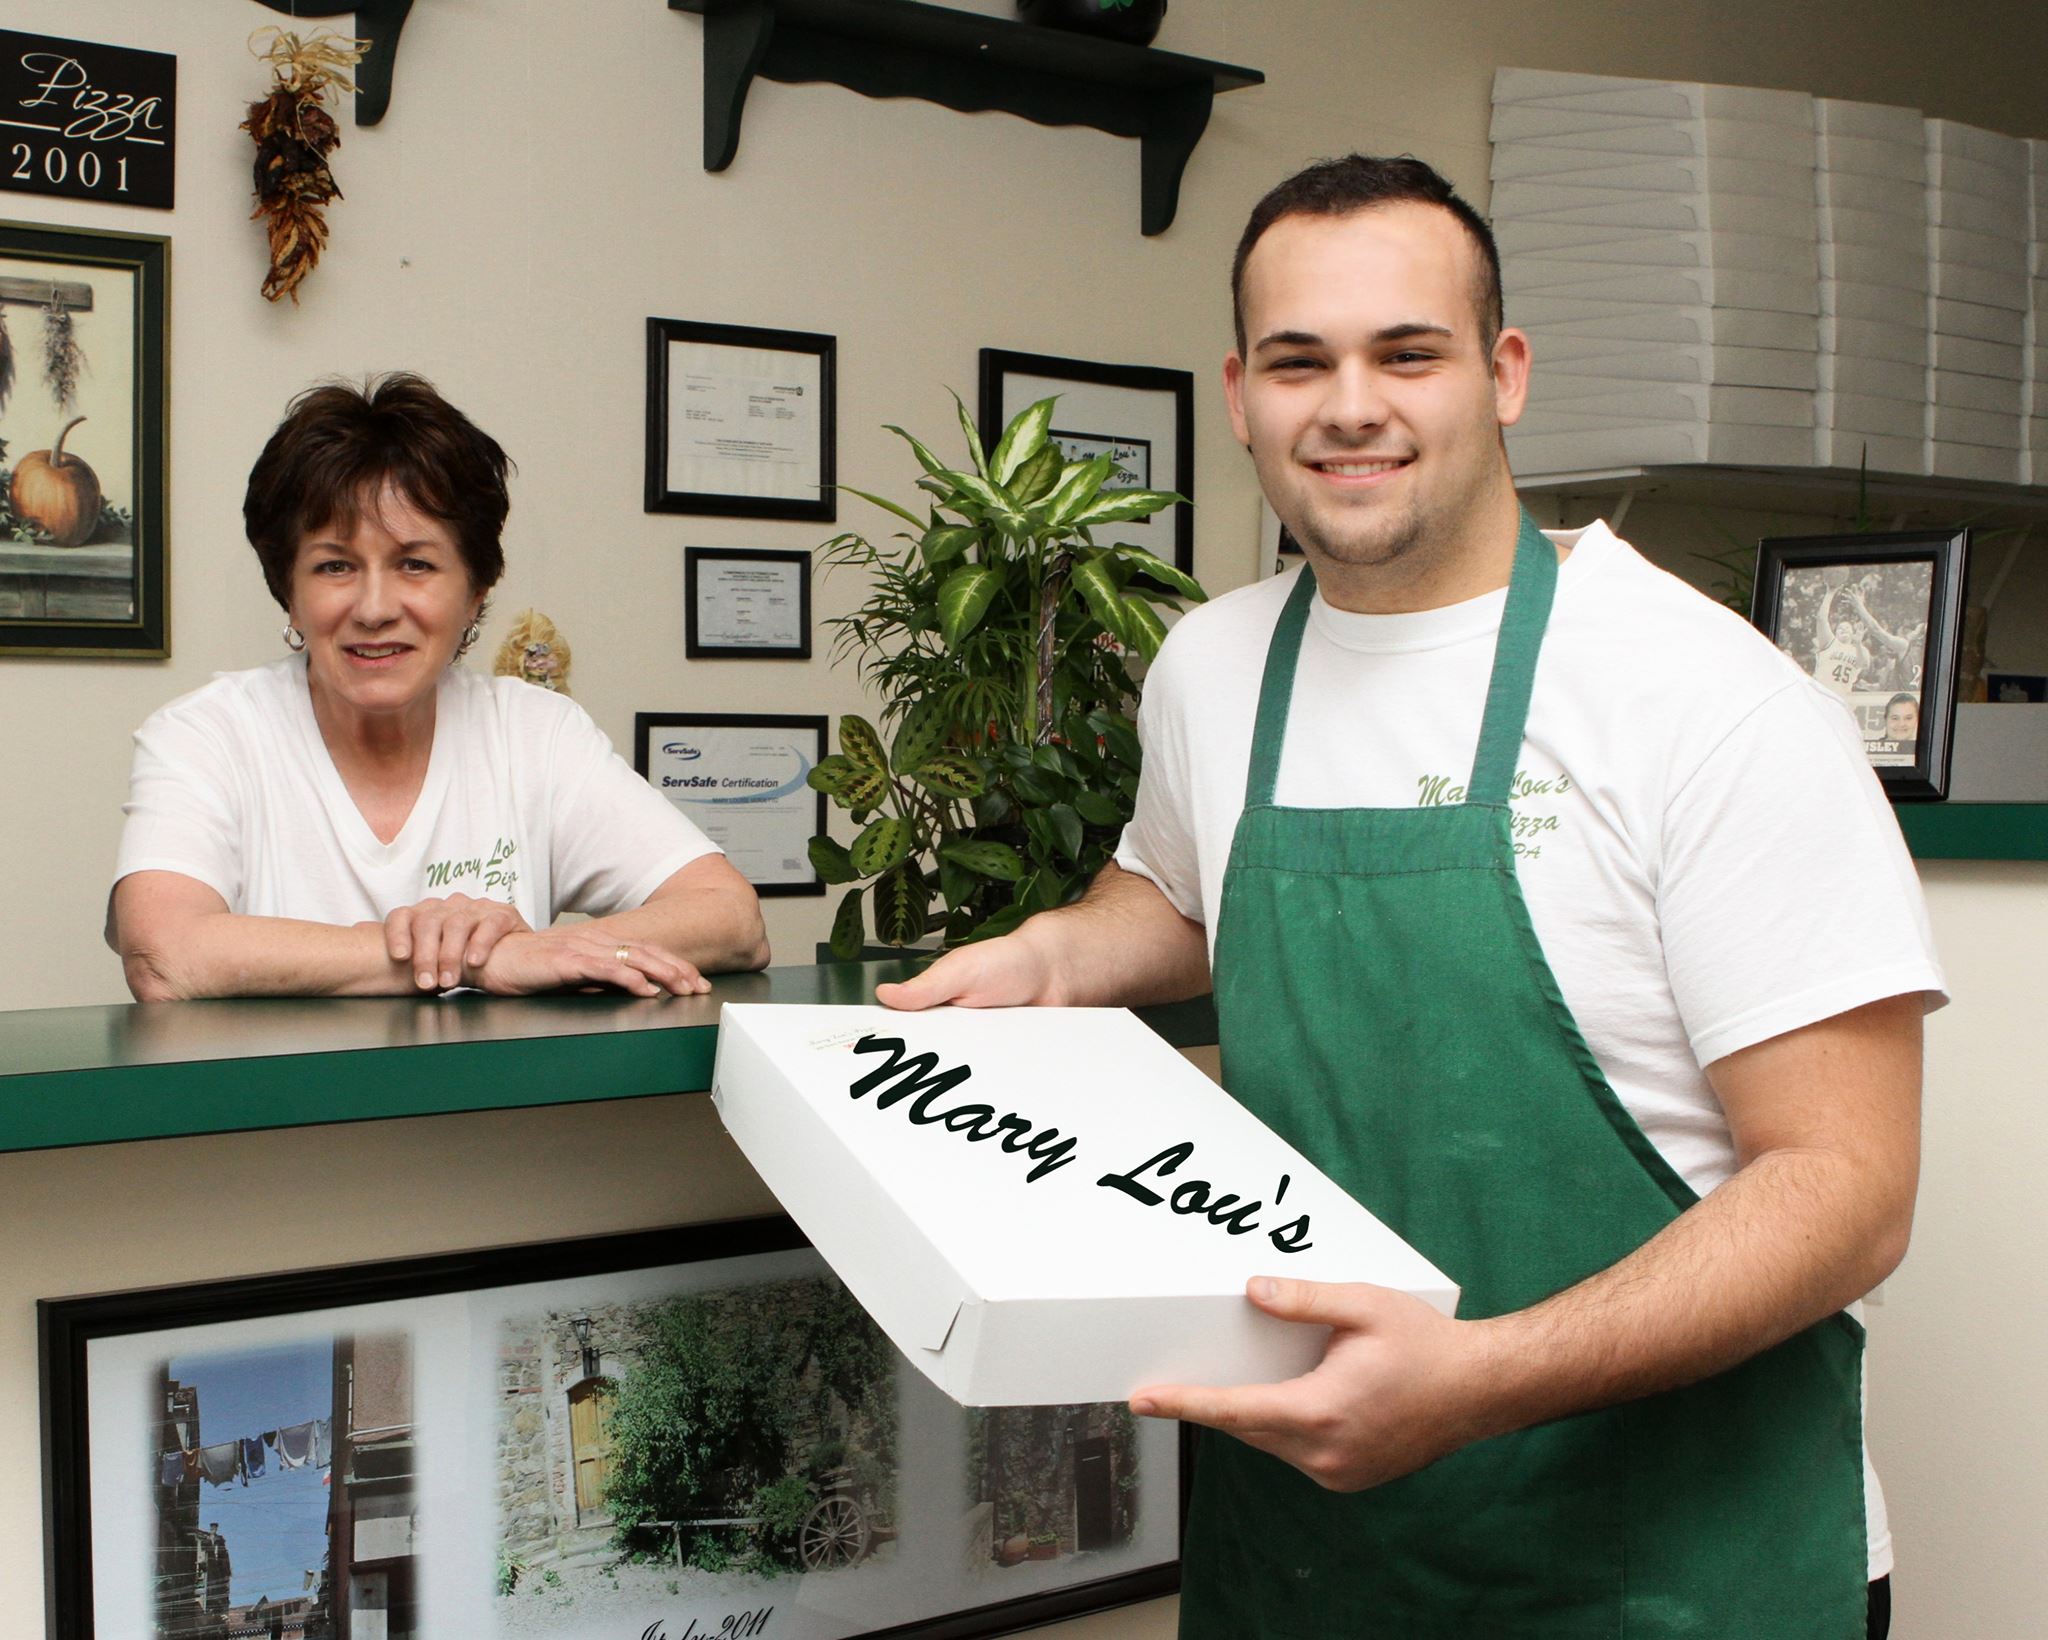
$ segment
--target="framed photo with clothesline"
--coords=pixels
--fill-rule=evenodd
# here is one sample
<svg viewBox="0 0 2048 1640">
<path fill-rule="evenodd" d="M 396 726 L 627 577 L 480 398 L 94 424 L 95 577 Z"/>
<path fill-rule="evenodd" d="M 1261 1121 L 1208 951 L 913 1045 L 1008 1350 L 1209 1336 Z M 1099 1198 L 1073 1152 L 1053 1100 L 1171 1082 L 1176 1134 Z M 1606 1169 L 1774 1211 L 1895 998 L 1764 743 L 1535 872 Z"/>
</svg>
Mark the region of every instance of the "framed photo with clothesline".
<svg viewBox="0 0 2048 1640">
<path fill-rule="evenodd" d="M 1764 539 L 1761 543 L 1750 618 L 1780 649 L 1842 702 L 1855 718 L 1869 761 L 1893 799 L 1942 799 L 1948 784 L 1969 531 L 1965 530 Z"/>
<path fill-rule="evenodd" d="M 1183 1472 L 1176 1429 L 1111 1405 L 961 1409 L 901 1358 L 788 1219 L 777 1216 L 40 1304 L 52 1640 L 282 1632 L 333 1640 L 370 1631 L 484 1640 L 605 1640 L 638 1635 L 957 1640 L 1004 1633 L 1173 1591 L 1177 1586 Z"/>
<path fill-rule="evenodd" d="M 162 658 L 169 654 L 166 501 L 168 238 L 0 221 L 0 654 Z"/>
</svg>

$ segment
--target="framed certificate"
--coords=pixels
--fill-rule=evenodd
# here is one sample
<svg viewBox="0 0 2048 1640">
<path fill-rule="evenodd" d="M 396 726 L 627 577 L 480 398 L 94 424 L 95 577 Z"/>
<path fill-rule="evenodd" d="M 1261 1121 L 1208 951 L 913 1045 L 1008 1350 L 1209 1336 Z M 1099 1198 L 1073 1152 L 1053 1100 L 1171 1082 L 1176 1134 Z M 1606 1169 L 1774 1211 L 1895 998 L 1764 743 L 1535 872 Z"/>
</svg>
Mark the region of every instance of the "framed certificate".
<svg viewBox="0 0 2048 1640">
<path fill-rule="evenodd" d="M 1189 574 L 1193 568 L 1193 377 L 1190 372 L 1165 368 L 1118 365 L 985 348 L 980 353 L 979 426 L 991 445 L 1012 417 L 1039 399 L 1058 396 L 1049 435 L 1070 461 L 1108 454 L 1119 467 L 1103 491 L 1137 488 L 1170 491 L 1189 498 L 1149 517 L 1095 527 L 1090 531 L 1097 545 L 1124 543 L 1149 550 Z"/>
<path fill-rule="evenodd" d="M 836 520 L 834 379 L 835 337 L 650 317 L 648 325 L 645 509 L 650 512 L 821 521 Z"/>
<path fill-rule="evenodd" d="M 689 547 L 685 554 L 686 606 L 686 655 L 690 658 L 778 658 L 807 659 L 811 658 L 811 555 L 804 551 L 767 551 Z"/>
<path fill-rule="evenodd" d="M 716 844 L 761 896 L 823 895 L 825 887 L 809 860 L 810 839 L 826 832 L 826 796 L 808 787 L 807 776 L 827 751 L 826 717 L 743 714 L 637 713 L 634 734 L 636 770 L 688 816 Z"/>
</svg>

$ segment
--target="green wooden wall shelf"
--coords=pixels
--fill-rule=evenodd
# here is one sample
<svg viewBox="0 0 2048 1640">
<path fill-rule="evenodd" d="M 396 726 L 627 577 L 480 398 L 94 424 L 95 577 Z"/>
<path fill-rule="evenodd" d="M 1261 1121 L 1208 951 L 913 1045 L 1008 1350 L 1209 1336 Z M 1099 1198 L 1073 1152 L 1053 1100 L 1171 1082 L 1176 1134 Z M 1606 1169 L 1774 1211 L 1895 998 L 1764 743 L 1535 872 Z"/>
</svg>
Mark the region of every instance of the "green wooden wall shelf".
<svg viewBox="0 0 2048 1640">
<path fill-rule="evenodd" d="M 916 965 L 900 960 L 784 968 L 718 978 L 703 997 L 644 999 L 615 996 L 293 999 L 137 1004 L 0 1012 L 0 1153 L 147 1139 L 709 1091 L 721 1003 L 871 1004 L 876 983 L 910 977 Z M 1138 1012 L 1176 1047 L 1214 1042 L 1214 1013 L 1199 1003 Z"/>
<path fill-rule="evenodd" d="M 1951 802 L 1947 803 L 1900 803 L 1895 810 L 1912 854 L 1918 859 L 2048 860 L 2048 804 Z"/>
<path fill-rule="evenodd" d="M 1263 83 L 1259 71 L 907 0 L 668 0 L 672 9 L 700 13 L 704 19 L 703 167 L 722 172 L 735 158 L 747 92 L 756 75 L 787 83 L 835 83 L 870 97 L 914 97 L 966 112 L 1004 111 L 1047 125 L 1084 125 L 1141 142 L 1141 229 L 1146 236 L 1162 233 L 1174 218 L 1182 173 L 1208 122 L 1214 94 Z"/>
</svg>

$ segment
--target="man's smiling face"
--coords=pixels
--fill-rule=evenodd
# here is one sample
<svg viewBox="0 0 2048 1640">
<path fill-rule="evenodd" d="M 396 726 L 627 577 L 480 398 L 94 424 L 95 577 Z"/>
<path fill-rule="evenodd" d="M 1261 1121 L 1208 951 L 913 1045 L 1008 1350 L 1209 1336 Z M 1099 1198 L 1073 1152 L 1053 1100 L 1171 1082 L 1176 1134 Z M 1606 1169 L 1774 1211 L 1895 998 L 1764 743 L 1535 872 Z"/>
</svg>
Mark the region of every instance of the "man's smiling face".
<svg viewBox="0 0 2048 1640">
<path fill-rule="evenodd" d="M 1499 431 L 1520 414 L 1526 381 L 1527 347 L 1519 332 L 1505 331 L 1497 348 L 1487 348 L 1477 299 L 1479 250 L 1451 213 L 1431 205 L 1403 202 L 1333 216 L 1285 215 L 1261 235 L 1246 264 L 1243 291 L 1246 356 L 1226 360 L 1225 381 L 1235 432 L 1250 447 L 1266 497 L 1327 580 L 1424 556 L 1402 570 L 1430 574 L 1457 555 L 1509 481 Z"/>
</svg>

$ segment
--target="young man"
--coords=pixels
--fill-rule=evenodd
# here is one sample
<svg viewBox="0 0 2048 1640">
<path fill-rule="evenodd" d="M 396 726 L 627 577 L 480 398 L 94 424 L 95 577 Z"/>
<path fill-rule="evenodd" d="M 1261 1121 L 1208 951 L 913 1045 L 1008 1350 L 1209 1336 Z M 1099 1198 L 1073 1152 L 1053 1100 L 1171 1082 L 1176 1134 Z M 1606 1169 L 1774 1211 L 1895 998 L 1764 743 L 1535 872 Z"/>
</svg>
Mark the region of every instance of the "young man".
<svg viewBox="0 0 2048 1640">
<path fill-rule="evenodd" d="M 1374 1286 L 1256 1280 L 1248 1296 L 1272 1314 L 1332 1328 L 1322 1366 L 1284 1385 L 1141 1390 L 1135 1410 L 1207 1424 L 1184 1560 L 1183 1635 L 1416 1640 L 1858 1639 L 1890 1563 L 1880 1504 L 1861 1463 L 1860 1326 L 1845 1313 L 1903 1254 L 1916 1179 L 1921 1014 L 1940 988 L 1910 859 L 1842 706 L 1743 622 L 1647 564 L 1601 525 L 1546 538 L 1519 511 L 1501 435 L 1525 402 L 1529 342 L 1501 324 L 1497 262 L 1486 226 L 1420 162 L 1350 157 L 1292 177 L 1254 210 L 1234 270 L 1239 339 L 1223 370 L 1233 425 L 1309 568 L 1220 598 L 1180 622 L 1146 684 L 1144 786 L 1118 856 L 1082 900 L 881 992 L 892 1005 L 1145 1002 L 1216 990 L 1226 1087 L 1464 1286 L 1458 1320 Z"/>
</svg>

